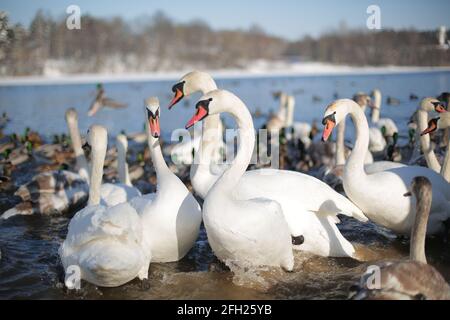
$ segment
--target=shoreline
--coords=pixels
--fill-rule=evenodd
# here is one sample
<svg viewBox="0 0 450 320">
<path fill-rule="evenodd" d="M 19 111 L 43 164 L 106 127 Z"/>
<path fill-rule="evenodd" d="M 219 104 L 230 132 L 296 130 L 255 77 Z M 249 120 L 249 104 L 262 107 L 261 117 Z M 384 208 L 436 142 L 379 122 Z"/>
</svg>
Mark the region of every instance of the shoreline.
<svg viewBox="0 0 450 320">
<path fill-rule="evenodd" d="M 334 65 L 319 63 L 308 63 L 286 64 L 279 66 L 273 66 L 263 61 L 260 65 L 253 65 L 246 69 L 233 69 L 205 70 L 217 79 L 241 79 L 256 78 L 279 77 L 300 77 L 323 76 L 338 76 L 353 75 L 357 76 L 364 75 L 391 74 L 428 73 L 435 72 L 450 72 L 450 67 L 410 67 L 394 66 L 372 67 L 357 67 L 341 65 Z M 99 82 L 108 83 L 155 81 L 161 81 L 178 80 L 182 75 L 194 69 L 185 69 L 187 70 L 145 73 L 107 74 L 85 74 L 41 76 L 6 77 L 0 78 L 0 87 L 14 86 L 41 85 L 56 85 L 87 84 Z"/>
</svg>

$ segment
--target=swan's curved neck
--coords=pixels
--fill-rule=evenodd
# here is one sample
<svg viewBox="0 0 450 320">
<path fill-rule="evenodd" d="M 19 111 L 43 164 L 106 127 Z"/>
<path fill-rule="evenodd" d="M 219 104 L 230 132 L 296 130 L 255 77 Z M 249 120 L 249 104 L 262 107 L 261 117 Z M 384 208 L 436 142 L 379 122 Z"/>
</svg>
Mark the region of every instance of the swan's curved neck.
<svg viewBox="0 0 450 320">
<path fill-rule="evenodd" d="M 364 162 L 366 155 L 368 151 L 369 139 L 369 128 L 367 120 L 364 114 L 359 105 L 354 102 L 349 100 L 347 104 L 348 112 L 352 119 L 355 126 L 356 132 L 356 140 L 354 148 L 351 153 L 349 158 L 348 158 L 345 170 L 348 174 L 353 175 L 366 176 L 364 168 Z M 341 123 L 345 121 L 345 117 L 341 122 Z"/>
<path fill-rule="evenodd" d="M 78 126 L 78 122 L 77 119 L 71 119 L 67 121 L 69 130 L 69 134 L 71 139 L 76 161 L 76 167 L 79 174 L 87 181 L 89 181 L 89 177 L 90 173 L 89 170 L 89 166 L 85 157 L 82 147 L 81 138 Z"/>
<path fill-rule="evenodd" d="M 220 114 L 209 115 L 202 123 L 202 134 L 200 146 L 198 151 L 195 156 L 194 163 L 191 167 L 190 174 L 191 179 L 193 179 L 197 171 L 199 166 L 205 166 L 209 167 L 210 163 L 219 144 L 222 138 L 222 125 L 220 117 Z M 203 96 L 204 95 L 212 91 L 217 90 L 217 86 L 215 82 L 211 79 L 210 81 L 198 81 L 196 90 L 202 92 Z"/>
<path fill-rule="evenodd" d="M 100 204 L 100 193 L 102 181 L 103 173 L 103 169 L 107 146 L 107 141 L 96 141 L 92 147 L 92 163 L 89 194 L 88 206 L 94 206 Z"/>
<path fill-rule="evenodd" d="M 152 160 L 152 162 L 156 172 L 158 187 L 165 180 L 164 176 L 173 174 L 167 165 L 165 161 L 162 153 L 159 139 L 153 137 L 150 133 L 148 127 L 147 129 L 148 139 L 148 143 Z"/>
<path fill-rule="evenodd" d="M 335 164 L 336 166 L 345 165 L 346 161 L 345 156 L 345 130 L 346 126 L 345 119 L 344 120 L 340 122 L 337 129 L 336 148 L 336 155 Z"/>
<path fill-rule="evenodd" d="M 119 178 L 120 182 L 126 185 L 131 186 L 132 186 L 130 178 L 129 173 L 128 165 L 126 159 L 127 151 L 127 147 L 120 141 L 118 141 L 117 146 L 118 171 Z"/>
<path fill-rule="evenodd" d="M 294 122 L 295 103 L 295 99 L 291 96 L 289 96 L 287 100 L 286 107 L 286 115 L 285 126 L 288 128 L 292 126 Z"/>
<path fill-rule="evenodd" d="M 427 263 L 425 253 L 425 242 L 427 227 L 428 220 L 431 207 L 432 197 L 431 190 L 426 190 L 420 194 L 416 194 L 416 214 L 415 221 L 413 227 L 411 231 L 411 238 L 410 259 L 416 261 Z"/>
<path fill-rule="evenodd" d="M 232 192 L 242 176 L 246 171 L 251 160 L 253 153 L 255 142 L 255 136 L 253 122 L 251 115 L 249 111 L 243 102 L 239 102 L 228 106 L 226 112 L 230 113 L 236 121 L 239 135 L 238 150 L 235 158 L 231 166 L 222 176 L 216 184 L 217 189 L 218 188 L 225 193 L 222 194 L 230 193 Z"/>
<path fill-rule="evenodd" d="M 287 120 L 287 103 L 288 97 L 285 93 L 281 93 L 279 101 L 279 108 L 277 116 L 286 122 Z"/>
<path fill-rule="evenodd" d="M 379 119 L 380 119 L 381 105 L 381 94 L 375 94 L 374 97 L 374 108 L 372 109 L 371 120 L 373 124 L 378 123 Z"/>
<path fill-rule="evenodd" d="M 420 137 L 420 144 L 426 160 L 428 167 L 437 173 L 441 173 L 441 166 L 438 161 L 431 144 L 430 135 L 424 135 Z M 423 110 L 419 109 L 417 113 L 417 117 L 418 121 L 419 131 L 422 132 L 428 127 L 428 112 Z"/>
</svg>

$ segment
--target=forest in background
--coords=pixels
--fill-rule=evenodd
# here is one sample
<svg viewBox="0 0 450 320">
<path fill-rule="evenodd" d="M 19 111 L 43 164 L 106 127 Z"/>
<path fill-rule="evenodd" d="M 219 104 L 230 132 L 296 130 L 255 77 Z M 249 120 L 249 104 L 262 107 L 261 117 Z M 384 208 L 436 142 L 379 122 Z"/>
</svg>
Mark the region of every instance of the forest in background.
<svg viewBox="0 0 450 320">
<path fill-rule="evenodd" d="M 214 30 L 205 22 L 197 20 L 186 23 L 177 23 L 160 11 L 149 17 L 143 17 L 130 22 L 118 17 L 107 19 L 84 15 L 81 19 L 81 30 L 68 30 L 64 18 L 56 19 L 39 10 L 28 27 L 17 24 L 10 25 L 7 13 L 0 12 L 0 76 L 46 75 L 53 74 L 102 73 L 170 71 L 189 68 L 213 69 L 236 68 L 244 69 L 249 62 L 261 59 L 271 61 L 310 61 L 361 66 L 380 66 L 387 65 L 410 66 L 450 66 L 450 51 L 438 47 L 437 30 L 424 31 L 406 30 L 401 31 L 387 30 L 374 31 L 364 30 L 341 30 L 326 33 L 317 38 L 305 37 L 297 41 L 291 41 L 268 34 L 260 27 L 255 25 L 246 30 Z"/>
</svg>

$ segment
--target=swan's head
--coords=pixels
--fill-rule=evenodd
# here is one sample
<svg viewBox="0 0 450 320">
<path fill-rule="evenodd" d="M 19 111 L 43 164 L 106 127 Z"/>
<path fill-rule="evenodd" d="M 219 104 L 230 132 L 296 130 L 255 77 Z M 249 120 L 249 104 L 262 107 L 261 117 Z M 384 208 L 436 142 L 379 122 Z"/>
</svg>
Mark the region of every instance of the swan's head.
<svg viewBox="0 0 450 320">
<path fill-rule="evenodd" d="M 127 150 L 128 146 L 128 140 L 126 136 L 127 135 L 122 134 L 118 134 L 116 138 L 116 144 L 118 149 L 122 148 L 123 150 Z"/>
<path fill-rule="evenodd" d="M 160 136 L 160 125 L 159 121 L 160 115 L 160 110 L 159 99 L 156 97 L 149 97 L 145 102 L 146 115 L 150 132 L 151 135 L 155 138 L 159 138 Z"/>
<path fill-rule="evenodd" d="M 426 194 L 431 194 L 432 190 L 432 185 L 428 178 L 421 176 L 419 176 L 412 179 L 411 185 L 408 192 L 404 194 L 405 197 L 409 197 L 413 195 L 417 198 L 419 198 Z"/>
<path fill-rule="evenodd" d="M 71 108 L 67 109 L 65 114 L 66 122 L 72 124 L 77 122 L 78 120 L 78 115 L 75 109 L 74 108 Z"/>
<path fill-rule="evenodd" d="M 438 113 L 443 113 L 447 112 L 447 111 L 443 103 L 439 100 L 434 98 L 428 97 L 429 98 L 425 98 L 421 101 L 420 108 L 421 110 L 427 112 L 432 112 L 434 111 Z"/>
<path fill-rule="evenodd" d="M 327 141 L 331 135 L 333 130 L 340 122 L 344 120 L 346 115 L 348 112 L 348 107 L 349 103 L 355 103 L 354 101 L 347 99 L 341 99 L 335 101 L 329 105 L 326 109 L 322 123 L 325 126 L 322 137 L 322 141 Z"/>
<path fill-rule="evenodd" d="M 432 119 L 428 122 L 428 126 L 421 134 L 422 136 L 433 132 L 439 129 L 445 129 L 450 127 L 450 112 L 446 112 L 444 113 L 443 113 L 438 117 Z"/>
<path fill-rule="evenodd" d="M 86 143 L 84 147 L 86 147 L 95 151 L 96 148 L 100 148 L 101 147 L 105 149 L 106 149 L 107 141 L 107 129 L 100 125 L 92 125 L 88 130 L 87 135 L 87 139 Z"/>
<path fill-rule="evenodd" d="M 214 90 L 203 96 L 196 105 L 196 112 L 186 125 L 187 130 L 198 122 L 201 121 L 210 115 L 218 114 L 229 111 L 233 108 L 243 105 L 242 101 L 236 96 L 230 92 L 225 90 Z"/>
<path fill-rule="evenodd" d="M 217 89 L 216 84 L 212 78 L 208 73 L 199 71 L 192 71 L 181 78 L 180 81 L 173 86 L 172 89 L 174 96 L 172 100 L 169 105 L 169 110 L 176 104 L 184 98 L 199 91 L 205 92 L 210 91 Z"/>
</svg>

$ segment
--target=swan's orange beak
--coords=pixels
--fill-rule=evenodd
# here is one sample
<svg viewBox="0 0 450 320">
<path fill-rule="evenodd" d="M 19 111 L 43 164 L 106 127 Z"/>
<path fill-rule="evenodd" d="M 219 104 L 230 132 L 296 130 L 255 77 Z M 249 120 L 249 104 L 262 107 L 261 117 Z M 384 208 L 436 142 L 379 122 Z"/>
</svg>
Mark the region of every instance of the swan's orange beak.
<svg viewBox="0 0 450 320">
<path fill-rule="evenodd" d="M 438 102 L 434 102 L 433 104 L 435 108 L 435 111 L 439 113 L 444 113 L 448 112 L 442 104 Z"/>
<path fill-rule="evenodd" d="M 325 126 L 322 137 L 322 141 L 324 141 L 324 142 L 328 140 L 335 126 L 335 123 L 331 120 L 327 119 L 325 123 Z"/>
<path fill-rule="evenodd" d="M 204 106 L 202 104 L 198 104 L 196 113 L 189 121 L 186 125 L 186 129 L 188 129 L 194 125 L 198 122 L 204 119 L 208 114 L 208 109 Z"/>
<path fill-rule="evenodd" d="M 184 95 L 184 83 L 186 82 L 180 82 L 172 87 L 172 90 L 174 93 L 175 94 L 168 107 L 169 109 L 169 110 L 176 104 L 183 99 Z"/>
<path fill-rule="evenodd" d="M 158 116 L 154 118 L 150 118 L 149 121 L 150 130 L 151 134 L 154 138 L 158 138 L 160 135 L 160 129 L 159 118 Z"/>
<path fill-rule="evenodd" d="M 428 126 L 421 134 L 421 136 L 423 136 L 427 134 L 429 134 L 437 130 L 438 126 L 437 123 L 439 119 L 440 118 L 430 119 Z"/>
</svg>

